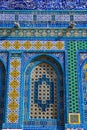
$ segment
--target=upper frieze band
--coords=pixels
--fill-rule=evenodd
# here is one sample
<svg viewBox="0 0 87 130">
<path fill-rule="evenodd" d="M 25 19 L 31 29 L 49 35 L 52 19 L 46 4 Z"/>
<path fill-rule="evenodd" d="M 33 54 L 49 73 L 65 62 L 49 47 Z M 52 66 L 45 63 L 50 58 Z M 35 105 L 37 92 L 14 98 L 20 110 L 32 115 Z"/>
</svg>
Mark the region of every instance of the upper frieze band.
<svg viewBox="0 0 87 130">
<path fill-rule="evenodd" d="M 0 10 L 20 10 L 22 9 L 27 10 L 25 9 L 30 10 L 83 10 L 87 9 L 87 1 L 85 0 L 0 0 Z"/>
</svg>

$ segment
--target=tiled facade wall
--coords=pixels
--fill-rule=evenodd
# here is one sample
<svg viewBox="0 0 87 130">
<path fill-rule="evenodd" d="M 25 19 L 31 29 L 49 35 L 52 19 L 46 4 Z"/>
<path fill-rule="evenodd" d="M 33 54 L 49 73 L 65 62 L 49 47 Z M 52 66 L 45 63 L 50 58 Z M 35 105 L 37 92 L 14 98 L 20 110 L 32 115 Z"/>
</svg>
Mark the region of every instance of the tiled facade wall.
<svg viewBox="0 0 87 130">
<path fill-rule="evenodd" d="M 53 11 L 48 12 L 40 11 L 21 12 L 15 11 L 16 12 L 5 11 L 4 13 L 0 12 L 0 27 L 4 27 L 0 29 L 0 58 L 7 70 L 7 80 L 6 106 L 3 127 L 3 129 L 27 129 L 27 127 L 32 130 L 49 130 L 53 129 L 58 130 L 86 130 L 87 128 L 86 124 L 87 120 L 86 113 L 86 107 L 87 103 L 86 98 L 86 67 L 84 71 L 84 66 L 86 66 L 86 60 L 87 54 L 86 55 L 87 45 L 87 30 L 84 28 L 87 26 L 86 22 L 87 18 L 87 12 L 76 11 L 70 11 L 72 12 L 67 11 L 63 12 Z M 29 73 L 27 72 L 25 77 L 24 73 L 28 64 L 31 70 L 32 62 L 31 62 L 35 57 L 39 57 L 37 61 L 41 61 L 40 56 L 42 55 L 47 58 L 48 62 L 51 56 L 55 68 L 56 64 L 55 60 L 60 64 L 63 71 L 64 83 L 61 85 L 65 93 L 64 94 L 61 92 L 60 96 L 64 98 L 65 104 L 65 110 L 62 111 L 62 103 L 60 111 L 63 118 L 63 123 L 65 123 L 64 128 L 62 122 L 59 125 L 58 122 L 54 120 L 49 121 L 48 119 L 44 120 L 38 119 L 38 121 L 31 119 L 27 116 L 30 112 L 26 110 L 29 107 L 25 107 L 25 112 L 24 109 L 24 105 L 29 100 L 26 98 L 27 92 L 26 90 L 24 94 L 25 87 L 27 91 L 29 87 L 26 87 L 25 81 Z M 15 27 L 15 21 L 19 23 L 20 27 Z M 71 22 L 73 22 L 75 26 L 70 27 Z M 46 109 L 46 106 L 41 109 L 44 110 Z M 35 100 L 37 104 L 42 105 Z M 47 79 L 43 75 L 43 79 Z M 58 126 L 62 126 L 61 128 L 57 128 Z M 34 98 L 32 95 L 30 98 Z M 42 128 L 43 125 L 46 128 Z M 25 98 L 23 97 L 25 93 Z M 44 115 L 41 115 L 41 119 L 42 117 Z M 65 120 L 64 117 L 64 113 L 65 115 Z M 42 75 L 42 70 L 41 73 Z"/>
</svg>

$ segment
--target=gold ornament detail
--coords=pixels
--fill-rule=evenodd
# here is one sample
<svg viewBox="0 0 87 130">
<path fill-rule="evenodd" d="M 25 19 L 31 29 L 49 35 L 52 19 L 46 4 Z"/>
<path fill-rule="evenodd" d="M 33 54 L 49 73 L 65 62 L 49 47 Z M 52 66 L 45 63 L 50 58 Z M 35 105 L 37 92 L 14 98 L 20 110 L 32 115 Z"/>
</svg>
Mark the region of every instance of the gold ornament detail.
<svg viewBox="0 0 87 130">
<path fill-rule="evenodd" d="M 12 80 L 14 81 L 10 82 L 10 86 L 15 89 L 16 88 L 19 86 L 19 82 L 16 80 Z"/>
<path fill-rule="evenodd" d="M 43 44 L 43 43 L 40 42 L 42 41 L 37 41 L 33 44 L 29 41 L 25 41 L 22 45 L 19 41 L 15 41 L 12 46 L 15 47 L 13 48 L 17 50 L 20 49 L 22 47 L 24 47 L 25 50 L 27 50 L 31 48 L 32 47 L 36 47 L 34 48 L 38 50 L 41 49 L 43 47 L 44 47 L 49 50 L 53 47 L 55 47 L 60 50 L 64 48 L 64 43 L 61 41 L 57 41 L 56 44 L 52 43 L 51 41 L 47 41 L 47 42 Z M 5 41 L 2 45 L 2 47 L 6 48 L 4 49 L 9 49 L 9 48 L 11 45 L 9 41 Z M 54 32 L 52 31 L 51 31 L 52 35 L 51 33 L 52 36 Z"/>
<path fill-rule="evenodd" d="M 84 69 L 87 69 L 87 64 L 85 64 L 84 67 Z"/>
<path fill-rule="evenodd" d="M 17 60 L 15 60 L 11 62 L 11 65 L 15 68 L 17 68 L 20 64 L 21 63 Z"/>
<path fill-rule="evenodd" d="M 9 49 L 9 48 L 11 45 L 9 41 L 5 41 L 2 45 L 3 48 L 8 49 Z"/>
<path fill-rule="evenodd" d="M 58 41 L 55 46 L 60 50 L 64 48 L 64 46 L 63 42 L 59 41 Z"/>
<path fill-rule="evenodd" d="M 42 45 L 43 44 L 39 41 L 37 41 L 36 43 L 35 41 L 34 47 L 37 49 L 41 49 Z"/>
<path fill-rule="evenodd" d="M 15 70 L 13 70 L 10 74 L 13 78 L 17 78 L 19 75 L 20 74 L 18 70 L 17 72 L 16 68 Z"/>
<path fill-rule="evenodd" d="M 8 115 L 8 118 L 11 123 L 15 123 L 17 121 L 18 117 L 18 115 L 16 113 L 12 112 L 12 113 Z"/>
<path fill-rule="evenodd" d="M 21 47 L 21 43 L 19 41 L 15 41 L 13 45 L 13 47 L 17 50 Z"/>
<path fill-rule="evenodd" d="M 85 72 L 85 78 L 87 81 L 87 72 Z"/>
<path fill-rule="evenodd" d="M 14 90 L 10 92 L 9 96 L 11 97 L 9 98 L 16 99 L 19 95 L 19 94 L 14 88 Z"/>
<path fill-rule="evenodd" d="M 14 101 L 12 101 L 8 106 L 12 111 L 16 110 L 18 108 L 18 104 Z"/>
<path fill-rule="evenodd" d="M 26 50 L 27 48 L 27 50 L 31 48 L 32 45 L 31 44 L 29 41 L 26 41 L 23 45 Z"/>
<path fill-rule="evenodd" d="M 48 49 L 51 49 L 53 46 L 52 42 L 48 41 L 45 43 L 45 47 Z"/>
</svg>

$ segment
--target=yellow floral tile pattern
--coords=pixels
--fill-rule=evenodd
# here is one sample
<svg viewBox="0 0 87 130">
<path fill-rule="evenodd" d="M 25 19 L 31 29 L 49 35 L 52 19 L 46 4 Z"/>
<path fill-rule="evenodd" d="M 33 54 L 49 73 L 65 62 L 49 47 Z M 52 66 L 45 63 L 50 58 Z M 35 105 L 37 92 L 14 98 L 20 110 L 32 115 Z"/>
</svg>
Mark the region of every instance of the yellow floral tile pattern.
<svg viewBox="0 0 87 130">
<path fill-rule="evenodd" d="M 14 78 L 15 78 L 19 76 L 20 72 L 19 71 L 15 69 L 16 70 L 14 70 L 9 74 Z"/>
<path fill-rule="evenodd" d="M 21 46 L 21 43 L 19 41 L 15 41 L 13 44 L 14 49 L 18 50 Z"/>
<path fill-rule="evenodd" d="M 64 50 L 64 42 L 62 41 L 2 41 L 0 44 L 2 51 L 3 49 L 10 50 Z"/>
<path fill-rule="evenodd" d="M 19 96 L 19 95 L 17 91 L 17 90 L 14 89 L 14 90 L 9 93 L 10 98 L 14 100 L 15 99 Z"/>
<path fill-rule="evenodd" d="M 21 63 L 17 60 L 13 60 L 15 61 L 11 62 L 11 65 L 15 68 L 17 68 L 20 64 Z"/>
<path fill-rule="evenodd" d="M 61 51 L 64 46 L 63 42 L 59 41 L 55 43 L 57 44 L 55 45 L 57 49 L 58 47 L 59 51 L 60 49 Z"/>
<path fill-rule="evenodd" d="M 41 48 L 42 47 L 42 43 L 40 41 L 36 41 L 34 45 L 34 46 L 37 50 Z"/>
<path fill-rule="evenodd" d="M 14 101 L 13 101 L 9 104 L 9 108 L 14 111 L 15 110 L 18 108 L 18 104 Z"/>
<path fill-rule="evenodd" d="M 20 77 L 20 73 L 21 67 L 20 69 L 21 62 L 20 58 L 16 57 L 15 58 L 11 58 L 10 61 L 10 74 L 9 83 L 9 87 L 8 102 L 8 119 L 7 119 L 9 123 L 17 123 L 19 118 L 19 105 L 20 91 L 20 79 L 19 81 Z"/>
<path fill-rule="evenodd" d="M 8 115 L 8 118 L 12 124 L 13 123 L 16 122 L 17 118 L 18 120 L 18 115 L 16 113 L 12 112 L 12 113 Z"/>
<path fill-rule="evenodd" d="M 30 49 L 32 45 L 30 41 L 26 41 L 26 43 L 25 41 L 23 45 L 26 50 Z"/>
<path fill-rule="evenodd" d="M 2 47 L 5 49 L 9 49 L 11 45 L 9 41 L 5 41 L 2 43 Z"/>
<path fill-rule="evenodd" d="M 49 50 L 53 47 L 53 43 L 49 41 L 48 40 L 45 44 L 45 47 Z"/>
<path fill-rule="evenodd" d="M 12 82 L 10 82 L 10 86 L 15 89 L 16 88 L 19 86 L 19 82 L 16 80 L 12 80 Z"/>
</svg>

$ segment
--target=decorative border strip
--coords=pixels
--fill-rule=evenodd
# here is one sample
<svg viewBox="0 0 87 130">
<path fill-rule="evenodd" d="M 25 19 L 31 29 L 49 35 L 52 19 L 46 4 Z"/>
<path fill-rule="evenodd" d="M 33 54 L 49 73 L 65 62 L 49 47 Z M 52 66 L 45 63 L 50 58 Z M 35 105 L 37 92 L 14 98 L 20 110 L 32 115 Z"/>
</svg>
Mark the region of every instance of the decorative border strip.
<svg viewBox="0 0 87 130">
<path fill-rule="evenodd" d="M 16 38 L 27 38 L 32 37 L 30 38 L 34 37 L 38 38 L 36 37 L 44 37 L 42 38 L 46 37 L 44 38 L 49 37 L 58 37 L 56 38 L 61 37 L 59 38 L 64 37 L 68 37 L 66 38 L 71 37 L 87 37 L 87 30 L 85 29 L 69 29 L 67 26 L 66 29 L 51 29 L 53 28 L 49 29 L 42 29 L 44 28 L 40 29 L 36 28 L 38 29 L 34 28 L 36 29 L 18 29 L 14 28 L 10 29 L 9 28 L 7 29 L 1 29 L 0 32 L 0 38 L 11 38 L 9 37 Z"/>
<path fill-rule="evenodd" d="M 86 28 L 87 26 L 86 22 L 87 20 L 87 12 L 86 10 L 82 11 L 78 10 L 77 11 L 73 10 L 75 11 L 67 10 L 68 11 L 60 10 L 50 10 L 48 11 L 44 10 L 46 11 L 34 10 L 36 11 L 32 10 L 4 10 L 5 11 L 0 11 L 0 28 L 5 28 L 3 27 L 9 28 L 7 27 L 12 28 L 15 26 L 15 22 L 18 22 L 20 25 L 20 27 L 25 28 L 49 28 L 47 27 L 52 28 L 68 28 L 68 27 L 72 21 L 73 22 L 75 23 L 75 28 Z"/>
<path fill-rule="evenodd" d="M 62 23 L 63 22 L 67 21 L 68 22 L 72 20 L 71 15 L 73 16 L 75 21 L 78 21 L 78 18 L 84 17 L 84 19 L 80 19 L 81 21 L 85 21 L 86 22 L 87 11 L 86 10 L 82 11 L 78 10 L 80 11 L 76 10 L 78 11 L 73 10 L 75 11 L 69 10 L 66 11 L 62 10 L 52 10 L 46 11 L 48 10 L 43 11 L 33 10 L 26 10 L 28 11 L 24 10 L 23 11 L 21 10 L 6 10 L 2 11 L 4 12 L 0 11 L 0 21 L 6 21 L 4 22 L 8 21 L 13 22 L 11 21 L 16 21 L 16 20 L 25 22 L 29 21 L 27 22 L 32 21 L 32 22 L 35 21 L 41 21 L 41 19 L 38 19 L 42 17 L 44 18 L 43 21 L 53 21 L 54 18 L 54 21 L 61 21 L 62 19 Z M 45 19 L 46 16 L 48 19 Z M 37 17 L 34 17 L 35 16 Z"/>
<path fill-rule="evenodd" d="M 0 50 L 64 50 L 65 49 L 64 42 L 62 41 L 0 41 Z"/>
<path fill-rule="evenodd" d="M 17 123 L 18 123 L 19 115 L 19 110 L 20 102 L 19 104 L 20 100 L 20 78 L 21 64 L 21 59 L 19 57 L 15 57 L 14 59 L 14 57 L 10 57 L 10 70 L 9 83 L 8 98 L 8 102 L 7 117 L 7 122 L 10 123 L 14 123 L 12 124 Z"/>
</svg>

